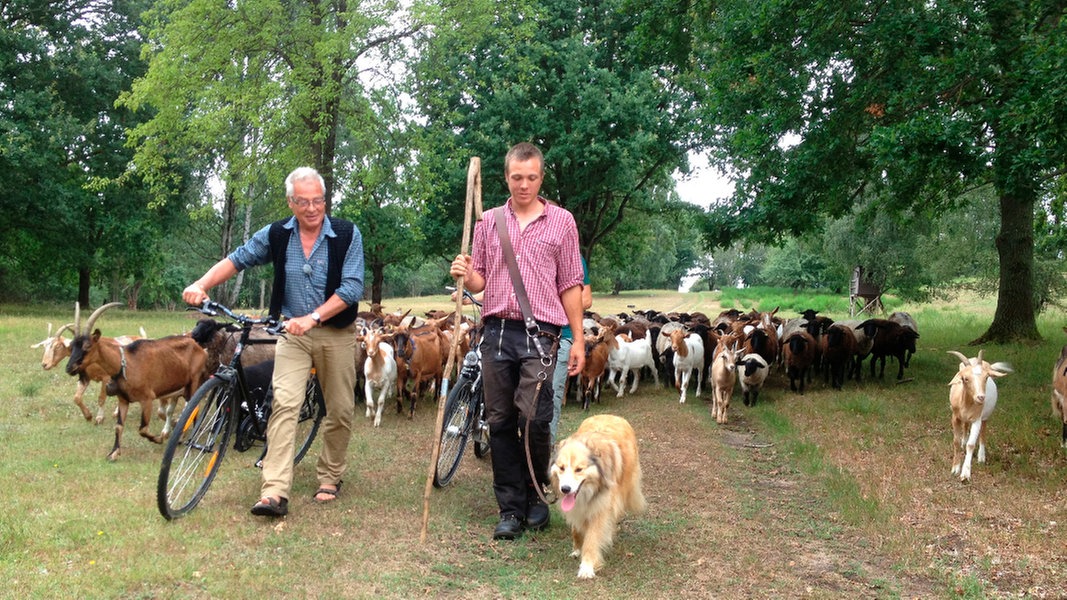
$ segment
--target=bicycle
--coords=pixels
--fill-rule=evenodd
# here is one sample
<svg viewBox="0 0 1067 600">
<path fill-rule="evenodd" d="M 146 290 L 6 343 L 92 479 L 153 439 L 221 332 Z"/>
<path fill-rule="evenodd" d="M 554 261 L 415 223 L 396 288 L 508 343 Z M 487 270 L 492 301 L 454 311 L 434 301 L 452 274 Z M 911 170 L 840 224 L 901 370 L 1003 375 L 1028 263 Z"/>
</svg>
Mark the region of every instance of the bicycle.
<svg viewBox="0 0 1067 600">
<path fill-rule="evenodd" d="M 222 314 L 235 322 L 240 328 L 240 335 L 232 358 L 203 383 L 188 401 L 167 442 L 157 484 L 157 504 L 162 517 L 172 520 L 190 512 L 203 498 L 218 472 L 233 434 L 235 450 L 243 452 L 262 442 L 263 450 L 255 465 L 260 466 L 267 446 L 266 428 L 271 412 L 272 389 L 262 394 L 254 394 L 249 390 L 244 368 L 240 359 L 244 348 L 251 344 L 275 344 L 277 338 L 250 338 L 254 325 L 266 325 L 266 332 L 276 335 L 284 334 L 284 323 L 270 317 L 256 318 L 236 314 L 227 307 L 206 299 L 198 311 L 213 317 Z M 312 369 L 299 416 L 294 464 L 298 463 L 309 451 L 325 413 L 325 406 L 320 385 Z"/>
<path fill-rule="evenodd" d="M 470 350 L 466 353 L 455 385 L 447 397 L 440 440 L 440 448 L 433 481 L 435 487 L 442 488 L 448 485 L 457 471 L 468 441 L 473 438 L 475 457 L 483 458 L 489 455 L 489 425 L 486 419 L 481 374 L 481 358 L 478 341 L 481 329 L 479 324 L 471 338 Z M 468 291 L 464 290 L 464 297 L 471 301 L 477 312 L 481 305 Z"/>
</svg>

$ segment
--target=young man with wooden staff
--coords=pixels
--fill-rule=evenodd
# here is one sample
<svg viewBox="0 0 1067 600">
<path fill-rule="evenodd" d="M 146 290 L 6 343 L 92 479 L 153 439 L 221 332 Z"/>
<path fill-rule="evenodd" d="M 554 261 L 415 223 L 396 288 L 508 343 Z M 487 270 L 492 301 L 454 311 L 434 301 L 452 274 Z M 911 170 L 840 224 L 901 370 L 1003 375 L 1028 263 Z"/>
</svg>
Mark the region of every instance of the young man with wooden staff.
<svg viewBox="0 0 1067 600">
<path fill-rule="evenodd" d="M 553 389 L 551 381 L 556 361 L 556 346 L 562 325 L 569 324 L 575 335 L 568 362 L 568 373 L 579 374 L 584 364 L 584 339 L 581 325 L 583 272 L 579 254 L 577 226 L 570 212 L 539 197 L 544 171 L 544 158 L 540 150 L 530 143 L 519 143 L 505 157 L 505 176 L 511 196 L 503 207 L 485 212 L 483 220 L 476 225 L 471 255 L 457 255 L 450 268 L 452 277 L 465 277 L 465 287 L 475 293 L 484 291 L 482 351 L 483 381 L 492 456 L 494 488 L 501 518 L 493 533 L 494 539 L 514 540 L 526 529 L 545 529 L 551 517 L 540 490 L 547 483 L 551 446 L 549 429 L 553 414 Z M 506 235 L 512 247 L 521 284 L 525 289 L 532 318 L 526 322 L 500 235 Z M 497 219 L 504 219 L 506 233 L 498 232 Z"/>
</svg>

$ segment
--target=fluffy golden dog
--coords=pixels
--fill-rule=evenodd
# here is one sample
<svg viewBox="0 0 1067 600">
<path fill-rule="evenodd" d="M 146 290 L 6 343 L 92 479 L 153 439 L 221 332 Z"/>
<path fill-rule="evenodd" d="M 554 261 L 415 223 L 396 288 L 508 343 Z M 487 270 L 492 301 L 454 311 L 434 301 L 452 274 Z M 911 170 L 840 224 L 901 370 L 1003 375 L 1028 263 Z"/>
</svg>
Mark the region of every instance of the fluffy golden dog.
<svg viewBox="0 0 1067 600">
<path fill-rule="evenodd" d="M 572 531 L 573 549 L 572 556 L 581 558 L 578 579 L 595 578 L 595 572 L 603 563 L 603 554 L 612 544 L 618 521 L 626 514 L 635 514 L 645 510 L 646 502 L 641 489 L 642 473 L 639 461 L 636 436 L 630 424 L 623 418 L 612 415 L 598 415 L 585 419 L 574 434 L 560 442 L 550 471 L 553 484 L 560 499 L 560 507 Z"/>
</svg>

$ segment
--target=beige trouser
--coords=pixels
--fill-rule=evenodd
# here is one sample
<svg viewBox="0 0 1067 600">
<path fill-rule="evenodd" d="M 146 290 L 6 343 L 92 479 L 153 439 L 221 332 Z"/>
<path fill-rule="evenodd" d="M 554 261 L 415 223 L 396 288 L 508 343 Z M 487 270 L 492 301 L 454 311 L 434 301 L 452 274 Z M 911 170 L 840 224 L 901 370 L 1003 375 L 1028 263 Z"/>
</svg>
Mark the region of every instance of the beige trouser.
<svg viewBox="0 0 1067 600">
<path fill-rule="evenodd" d="M 327 326 L 314 328 L 302 336 L 287 335 L 278 339 L 273 378 L 274 395 L 271 414 L 267 429 L 268 449 L 263 461 L 261 497 L 271 496 L 289 498 L 292 483 L 296 428 L 310 370 L 314 367 L 323 389 L 326 411 L 319 433 L 322 440 L 322 451 L 317 464 L 316 473 L 319 484 L 337 485 L 347 466 L 347 449 L 351 435 L 354 407 L 355 363 L 355 325 L 342 329 Z"/>
</svg>

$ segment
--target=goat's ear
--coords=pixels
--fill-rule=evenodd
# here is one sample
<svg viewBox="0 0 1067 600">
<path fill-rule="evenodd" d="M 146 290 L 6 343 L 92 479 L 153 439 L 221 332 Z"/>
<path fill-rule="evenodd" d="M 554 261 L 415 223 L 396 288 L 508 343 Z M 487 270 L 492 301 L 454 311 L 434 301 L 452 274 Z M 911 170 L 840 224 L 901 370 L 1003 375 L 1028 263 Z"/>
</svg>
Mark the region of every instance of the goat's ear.
<svg viewBox="0 0 1067 600">
<path fill-rule="evenodd" d="M 998 362 L 990 365 L 989 375 L 993 377 L 1001 377 L 1013 372 L 1014 371 L 1011 365 L 1005 362 Z"/>
<path fill-rule="evenodd" d="M 99 329 L 95 329 L 92 334 L 92 341 L 95 342 L 101 337 L 101 330 Z"/>
</svg>

